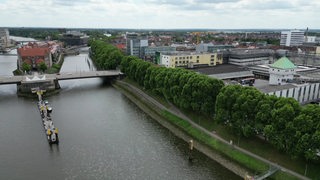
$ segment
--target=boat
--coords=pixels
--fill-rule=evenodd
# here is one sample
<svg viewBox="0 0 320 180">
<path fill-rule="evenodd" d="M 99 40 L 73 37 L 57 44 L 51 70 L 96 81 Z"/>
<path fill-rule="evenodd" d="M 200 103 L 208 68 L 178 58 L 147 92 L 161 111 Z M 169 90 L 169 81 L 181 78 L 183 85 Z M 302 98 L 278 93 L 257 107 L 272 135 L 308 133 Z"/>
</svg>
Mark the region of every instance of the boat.
<svg viewBox="0 0 320 180">
<path fill-rule="evenodd" d="M 51 116 L 52 108 L 47 100 L 42 101 L 40 97 L 39 99 L 38 106 L 42 120 L 45 131 L 47 138 L 48 141 L 50 145 L 53 144 L 57 144 L 59 143 L 58 130 L 53 124 L 53 122 Z"/>
</svg>

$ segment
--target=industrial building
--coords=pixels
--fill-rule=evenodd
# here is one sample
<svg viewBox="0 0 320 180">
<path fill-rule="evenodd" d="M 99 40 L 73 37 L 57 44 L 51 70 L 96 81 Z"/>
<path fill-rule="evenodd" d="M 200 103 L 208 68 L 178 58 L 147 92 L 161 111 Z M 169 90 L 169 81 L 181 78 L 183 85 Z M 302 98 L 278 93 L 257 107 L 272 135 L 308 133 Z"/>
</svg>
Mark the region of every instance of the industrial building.
<svg viewBox="0 0 320 180">
<path fill-rule="evenodd" d="M 67 31 L 67 32 L 63 34 L 63 36 L 60 40 L 65 43 L 66 46 L 75 46 L 84 45 L 88 43 L 89 36 L 85 35 L 87 34 L 82 33 L 79 31 Z"/>
<path fill-rule="evenodd" d="M 270 49 L 232 49 L 232 50 L 225 52 L 227 51 L 222 52 L 226 55 L 224 56 L 228 56 L 229 62 L 227 63 L 231 64 L 243 66 L 257 65 L 268 64 L 273 61 L 274 51 Z"/>
<path fill-rule="evenodd" d="M 283 46 L 298 46 L 302 45 L 305 39 L 304 38 L 304 31 L 296 30 L 291 30 L 289 31 L 282 31 L 281 34 L 280 45 Z"/>
</svg>

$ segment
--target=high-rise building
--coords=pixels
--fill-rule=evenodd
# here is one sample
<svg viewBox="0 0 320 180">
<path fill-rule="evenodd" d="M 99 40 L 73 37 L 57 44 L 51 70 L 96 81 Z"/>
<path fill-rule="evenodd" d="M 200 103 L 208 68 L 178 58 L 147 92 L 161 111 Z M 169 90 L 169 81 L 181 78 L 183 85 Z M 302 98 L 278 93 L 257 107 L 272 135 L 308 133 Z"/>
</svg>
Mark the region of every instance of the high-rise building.
<svg viewBox="0 0 320 180">
<path fill-rule="evenodd" d="M 148 40 L 147 36 L 143 35 L 139 35 L 136 33 L 127 33 L 126 36 L 126 49 L 127 55 L 138 56 L 136 57 L 143 58 L 144 56 L 144 50 L 148 45 Z"/>
<path fill-rule="evenodd" d="M 281 34 L 280 45 L 285 46 L 299 46 L 303 44 L 304 40 L 304 31 L 296 30 L 292 30 L 288 31 L 282 31 Z"/>
<path fill-rule="evenodd" d="M 7 48 L 10 42 L 9 33 L 8 29 L 0 28 L 0 50 L 3 50 Z"/>
</svg>

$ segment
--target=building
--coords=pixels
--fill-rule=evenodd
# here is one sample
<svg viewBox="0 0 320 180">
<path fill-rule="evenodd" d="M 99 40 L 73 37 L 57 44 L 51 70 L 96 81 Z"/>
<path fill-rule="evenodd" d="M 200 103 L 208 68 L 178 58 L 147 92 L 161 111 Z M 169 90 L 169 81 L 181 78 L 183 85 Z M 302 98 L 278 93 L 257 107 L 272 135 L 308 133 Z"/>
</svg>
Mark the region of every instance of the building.
<svg viewBox="0 0 320 180">
<path fill-rule="evenodd" d="M 197 45 L 196 46 L 196 51 L 199 52 L 212 52 L 223 51 L 234 48 L 234 46 L 232 45 L 215 45 L 212 43 L 202 43 L 204 42 L 201 43 Z"/>
<path fill-rule="evenodd" d="M 171 52 L 175 52 L 176 50 L 176 48 L 175 47 L 167 46 L 149 46 L 144 48 L 144 58 L 142 59 L 147 60 L 154 62 L 155 62 L 156 52 L 163 53 Z"/>
<path fill-rule="evenodd" d="M 0 28 L 0 51 L 5 51 L 8 46 L 9 46 L 10 42 L 9 33 L 8 29 Z"/>
<path fill-rule="evenodd" d="M 282 57 L 274 63 L 270 65 L 269 70 L 270 75 L 269 82 L 270 85 L 282 85 L 292 81 L 296 72 L 296 68 L 298 68 L 286 57 Z"/>
<path fill-rule="evenodd" d="M 315 43 L 316 41 L 316 36 L 305 36 L 305 42 L 310 43 Z"/>
<path fill-rule="evenodd" d="M 218 64 L 222 64 L 223 59 L 222 54 L 214 53 L 204 53 L 184 52 L 174 52 L 170 53 L 164 53 L 160 55 L 160 64 L 166 67 L 174 68 L 177 67 L 186 67 L 190 68 L 208 66 L 214 66 Z"/>
<path fill-rule="evenodd" d="M 283 46 L 298 46 L 302 45 L 305 40 L 304 35 L 304 31 L 296 30 L 291 30 L 289 31 L 283 31 L 281 32 L 280 45 Z"/>
<path fill-rule="evenodd" d="M 270 49 L 233 49 L 227 52 L 225 52 L 223 53 L 227 55 L 228 52 L 229 62 L 227 63 L 231 64 L 243 66 L 256 65 L 269 64 L 269 62 L 273 61 L 273 59 L 274 51 Z"/>
<path fill-rule="evenodd" d="M 136 33 L 127 33 L 126 36 L 126 51 L 127 55 L 130 55 L 135 56 L 140 58 L 144 58 L 144 50 L 147 46 L 148 48 L 148 40 L 147 36 L 143 35 L 140 35 Z"/>
<path fill-rule="evenodd" d="M 320 46 L 317 46 L 316 49 L 316 50 L 315 54 L 316 52 L 316 56 L 320 56 Z"/>
<path fill-rule="evenodd" d="M 38 64 L 42 62 L 44 62 L 47 66 L 49 69 L 52 65 L 52 56 L 51 52 L 52 50 L 49 46 L 43 45 L 41 46 L 36 43 L 30 43 L 27 45 L 17 49 L 18 57 L 17 63 L 18 67 L 18 69 L 22 70 L 22 64 L 25 63 L 31 65 L 32 69 L 37 69 Z"/>
<path fill-rule="evenodd" d="M 88 43 L 89 36 L 85 35 L 87 34 L 82 33 L 79 31 L 67 31 L 67 32 L 63 34 L 63 36 L 60 40 L 65 43 L 66 46 L 75 46 L 84 45 Z"/>
</svg>

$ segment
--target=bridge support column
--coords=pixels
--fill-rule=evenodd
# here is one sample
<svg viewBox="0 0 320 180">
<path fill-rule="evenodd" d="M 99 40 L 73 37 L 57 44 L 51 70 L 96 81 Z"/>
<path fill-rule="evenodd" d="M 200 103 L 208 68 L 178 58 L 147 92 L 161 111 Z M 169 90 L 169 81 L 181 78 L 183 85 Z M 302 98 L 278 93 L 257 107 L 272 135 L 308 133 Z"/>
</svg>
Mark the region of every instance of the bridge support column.
<svg viewBox="0 0 320 180">
<path fill-rule="evenodd" d="M 55 89 L 60 89 L 61 88 L 59 83 L 57 78 L 56 80 L 55 78 L 54 83 L 55 85 Z"/>
</svg>

